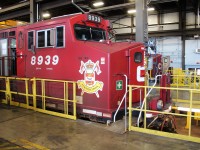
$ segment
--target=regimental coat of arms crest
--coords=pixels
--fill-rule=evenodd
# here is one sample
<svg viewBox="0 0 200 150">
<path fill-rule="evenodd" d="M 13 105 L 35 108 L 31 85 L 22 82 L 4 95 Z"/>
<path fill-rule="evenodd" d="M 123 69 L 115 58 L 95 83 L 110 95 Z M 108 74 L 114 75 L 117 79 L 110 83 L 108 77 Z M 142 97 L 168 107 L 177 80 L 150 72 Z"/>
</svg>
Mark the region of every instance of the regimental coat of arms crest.
<svg viewBox="0 0 200 150">
<path fill-rule="evenodd" d="M 95 72 L 98 76 L 101 72 L 99 64 L 99 61 L 95 61 L 97 62 L 95 63 L 90 60 L 88 60 L 88 61 L 84 63 L 85 62 L 81 61 L 81 64 L 79 72 L 82 74 L 84 74 L 84 80 L 79 80 L 77 81 L 78 85 L 78 88 L 81 89 L 82 89 L 82 94 L 83 96 L 84 92 L 91 94 L 95 93 L 98 98 L 99 98 L 99 94 L 98 92 L 99 90 L 102 91 L 104 83 L 100 81 L 97 81 L 95 78 Z"/>
</svg>

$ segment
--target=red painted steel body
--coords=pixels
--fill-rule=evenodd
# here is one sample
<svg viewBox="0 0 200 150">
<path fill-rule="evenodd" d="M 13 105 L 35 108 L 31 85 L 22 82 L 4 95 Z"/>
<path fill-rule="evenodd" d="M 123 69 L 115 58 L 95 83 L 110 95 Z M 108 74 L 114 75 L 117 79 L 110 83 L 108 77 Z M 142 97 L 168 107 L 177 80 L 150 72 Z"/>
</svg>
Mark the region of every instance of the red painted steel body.
<svg viewBox="0 0 200 150">
<path fill-rule="evenodd" d="M 160 96 L 163 102 L 163 106 L 164 106 L 168 103 L 170 103 L 171 97 L 170 98 L 171 93 L 170 95 L 170 89 L 161 89 L 160 92 Z M 170 88 L 170 74 L 166 74 L 162 76 L 161 81 L 161 85 L 159 86 L 163 87 Z"/>
<path fill-rule="evenodd" d="M 154 54 L 153 57 L 153 69 L 151 73 L 151 77 L 156 77 L 154 76 L 158 75 L 162 74 L 162 64 L 161 60 L 162 56 L 161 54 Z"/>
<path fill-rule="evenodd" d="M 124 77 L 118 74 L 124 74 L 128 76 L 129 80 L 129 84 L 140 85 L 144 85 L 144 59 L 145 55 L 144 50 L 144 44 L 133 42 L 111 42 L 108 38 L 108 30 L 109 22 L 101 18 L 101 22 L 95 23 L 97 22 L 88 21 L 87 16 L 89 14 L 80 14 L 78 15 L 72 15 L 39 22 L 33 24 L 17 27 L 16 31 L 17 55 L 17 76 L 19 77 L 55 79 L 62 80 L 77 81 L 78 85 L 77 92 L 77 96 L 82 99 L 82 102 L 78 102 L 77 109 L 77 113 L 83 115 L 96 116 L 102 119 L 112 120 L 113 114 L 116 110 L 120 101 L 121 101 L 125 91 L 126 86 Z M 37 32 L 48 29 L 54 29 L 60 26 L 64 27 L 64 47 L 57 47 L 54 45 L 50 47 L 37 48 Z M 106 38 L 102 42 L 96 41 L 80 40 L 75 37 L 75 25 L 79 25 L 103 29 L 106 34 Z M 59 87 L 49 86 L 49 89 L 46 89 L 46 92 L 59 96 Z M 28 49 L 28 33 L 33 31 L 33 50 Z M 135 90 L 134 93 L 133 103 L 140 101 L 139 90 Z M 119 89 L 116 89 L 118 85 Z"/>
</svg>

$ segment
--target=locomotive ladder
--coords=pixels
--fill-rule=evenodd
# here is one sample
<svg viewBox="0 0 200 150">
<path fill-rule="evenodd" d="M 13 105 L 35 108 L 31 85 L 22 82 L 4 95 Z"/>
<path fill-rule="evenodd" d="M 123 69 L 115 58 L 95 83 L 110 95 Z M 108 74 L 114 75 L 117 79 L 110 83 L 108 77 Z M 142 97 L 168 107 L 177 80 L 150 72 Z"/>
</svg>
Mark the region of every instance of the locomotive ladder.
<svg viewBox="0 0 200 150">
<path fill-rule="evenodd" d="M 163 76 L 161 75 L 157 75 L 155 78 L 155 82 L 144 98 L 141 106 L 140 105 L 140 110 L 139 115 L 137 121 L 137 125 L 139 128 L 140 117 L 141 119 L 142 110 L 144 106 L 145 102 L 145 100 L 149 95 L 153 88 L 153 86 L 154 88 L 157 83 L 157 78 Z"/>
<path fill-rule="evenodd" d="M 120 102 L 120 103 L 114 115 L 114 119 L 113 119 L 115 123 L 116 121 L 116 116 L 120 108 L 124 101 L 125 101 L 125 107 L 124 105 L 125 111 L 125 133 L 127 130 L 127 121 L 126 117 L 127 113 L 127 94 L 129 91 L 128 89 L 127 91 L 128 84 L 128 80 L 127 75 L 123 74 L 118 74 L 116 75 L 121 75 L 125 77 L 126 83 L 125 81 L 126 87 L 125 85 L 126 89 L 124 95 L 121 101 Z M 142 103 L 141 91 L 141 88 L 134 88 L 132 91 L 139 89 L 140 89 L 140 107 Z"/>
<path fill-rule="evenodd" d="M 118 74 L 116 75 L 120 75 L 125 77 L 125 85 L 126 89 L 125 87 L 125 93 L 116 111 L 114 115 L 114 122 L 116 122 L 116 116 L 121 106 L 125 99 L 125 107 L 124 105 L 125 111 L 125 133 L 127 131 L 127 127 L 126 129 L 127 123 L 126 115 L 127 113 L 127 97 L 126 96 L 128 92 L 127 88 L 128 84 L 128 80 L 127 75 L 123 74 Z"/>
</svg>

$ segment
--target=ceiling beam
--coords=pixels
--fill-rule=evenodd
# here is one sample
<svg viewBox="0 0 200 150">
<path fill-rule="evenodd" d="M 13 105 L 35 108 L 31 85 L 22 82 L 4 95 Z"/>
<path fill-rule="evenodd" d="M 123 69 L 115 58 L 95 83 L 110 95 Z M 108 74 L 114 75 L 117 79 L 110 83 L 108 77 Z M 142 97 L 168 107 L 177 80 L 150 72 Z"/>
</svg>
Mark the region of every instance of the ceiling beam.
<svg viewBox="0 0 200 150">
<path fill-rule="evenodd" d="M 135 7 L 135 2 L 129 2 L 131 3 L 127 3 L 116 5 L 105 7 L 94 9 L 89 10 L 90 14 L 92 12 L 106 12 L 107 11 L 120 9 L 126 7 L 132 7 L 130 6 Z"/>
<path fill-rule="evenodd" d="M 3 13 L 17 9 L 31 5 L 30 4 L 30 3 L 28 0 L 27 2 L 19 3 L 12 6 L 6 8 L 0 9 L 0 14 Z M 36 3 L 44 1 L 42 0 L 35 0 Z"/>
<path fill-rule="evenodd" d="M 150 0 L 149 4 L 155 4 L 160 3 L 173 2 L 178 2 L 178 0 Z"/>
<path fill-rule="evenodd" d="M 2 9 L 0 10 L 1 18 L 0 16 L 0 21 L 2 21 L 18 17 L 28 15 L 30 14 L 30 9 L 28 8 L 22 8 L 25 7 L 30 7 L 30 2 L 28 1 L 26 2 L 20 3 L 10 7 L 4 8 L 6 9 Z M 71 4 L 71 1 L 70 1 L 56 0 L 58 1 L 48 2 L 48 6 L 47 4 L 41 4 L 41 6 L 42 10 L 46 10 L 51 9 L 57 7 L 64 6 L 62 5 L 67 5 Z M 44 1 L 42 0 L 35 0 L 36 3 Z M 13 12 L 9 12 L 13 10 L 14 10 L 16 11 Z M 16 9 L 20 9 L 21 10 L 16 10 Z"/>
<path fill-rule="evenodd" d="M 193 35 L 200 34 L 200 29 L 194 28 L 192 29 L 187 29 L 183 31 L 179 30 L 173 30 L 159 31 L 155 31 L 149 32 L 149 37 L 160 37 L 175 36 L 182 36 L 184 34 L 187 36 L 185 37 L 195 36 Z M 116 37 L 118 40 L 123 39 L 129 39 L 131 35 L 132 36 L 135 36 L 135 33 L 131 34 L 133 33 L 123 33 L 125 34 L 121 33 L 123 34 L 116 34 Z"/>
<path fill-rule="evenodd" d="M 4 13 L 12 10 L 18 9 L 22 7 L 24 7 L 30 5 L 30 2 L 28 1 L 26 2 L 25 2 L 17 4 L 14 5 L 6 8 L 1 9 L 0 12 L 0 13 Z"/>
<path fill-rule="evenodd" d="M 58 7 L 66 5 L 72 4 L 71 1 L 55 0 L 57 1 L 48 2 L 48 4 L 41 4 L 42 10 L 46 10 Z"/>
<path fill-rule="evenodd" d="M 8 13 L 7 13 L 3 15 L 1 15 L 0 20 L 0 21 L 4 21 L 10 19 L 22 16 L 29 15 L 30 11 L 28 7 L 27 9 L 20 10 Z"/>
</svg>

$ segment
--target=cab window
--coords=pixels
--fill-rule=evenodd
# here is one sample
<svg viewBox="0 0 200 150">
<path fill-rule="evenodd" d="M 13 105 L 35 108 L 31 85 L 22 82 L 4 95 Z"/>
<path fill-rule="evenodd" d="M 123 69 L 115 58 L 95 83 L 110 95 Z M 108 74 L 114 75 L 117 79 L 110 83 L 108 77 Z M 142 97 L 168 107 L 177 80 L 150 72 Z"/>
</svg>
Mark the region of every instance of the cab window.
<svg viewBox="0 0 200 150">
<path fill-rule="evenodd" d="M 37 31 L 37 48 L 40 48 L 45 47 L 45 31 Z"/>
<path fill-rule="evenodd" d="M 56 27 L 56 47 L 64 47 L 64 26 L 58 26 L 60 27 Z"/>
<path fill-rule="evenodd" d="M 76 24 L 74 27 L 76 39 L 81 40 L 97 41 L 106 40 L 106 35 L 104 30 L 99 28 L 96 28 L 88 26 Z"/>
<path fill-rule="evenodd" d="M 30 51 L 32 44 L 33 46 L 34 40 L 34 31 L 30 31 L 29 33 L 28 31 L 28 48 Z"/>
<path fill-rule="evenodd" d="M 142 53 L 140 52 L 136 52 L 134 55 L 134 62 L 137 63 L 141 63 L 143 58 L 142 57 Z"/>
<path fill-rule="evenodd" d="M 37 31 L 37 41 L 36 39 L 37 43 L 37 48 L 54 47 L 53 46 L 52 44 L 51 46 L 50 39 L 50 30 L 52 29 L 45 29 L 47 30 L 43 30 Z"/>
</svg>

